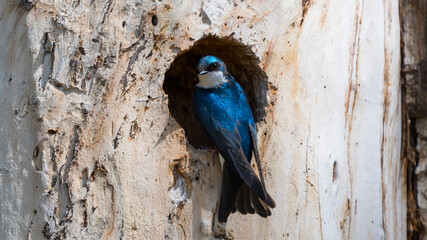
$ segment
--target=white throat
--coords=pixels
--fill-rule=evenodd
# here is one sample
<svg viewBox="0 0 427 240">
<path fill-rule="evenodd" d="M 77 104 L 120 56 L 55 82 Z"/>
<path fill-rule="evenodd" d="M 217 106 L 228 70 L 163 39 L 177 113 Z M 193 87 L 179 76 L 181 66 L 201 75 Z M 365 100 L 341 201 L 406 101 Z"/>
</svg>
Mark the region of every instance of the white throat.
<svg viewBox="0 0 427 240">
<path fill-rule="evenodd" d="M 222 71 L 213 71 L 202 75 L 198 75 L 199 83 L 195 86 L 207 89 L 216 87 L 227 81 Z"/>
</svg>

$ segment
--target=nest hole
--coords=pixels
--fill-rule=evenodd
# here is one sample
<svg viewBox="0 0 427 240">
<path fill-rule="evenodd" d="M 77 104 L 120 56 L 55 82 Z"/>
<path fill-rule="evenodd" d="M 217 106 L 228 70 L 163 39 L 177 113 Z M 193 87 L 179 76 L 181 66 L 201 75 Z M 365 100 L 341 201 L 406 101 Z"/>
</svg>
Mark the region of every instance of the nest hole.
<svg viewBox="0 0 427 240">
<path fill-rule="evenodd" d="M 180 53 L 172 63 L 170 67 L 165 74 L 163 89 L 168 96 L 168 104 L 169 110 L 172 116 L 180 125 L 185 131 L 186 136 L 190 144 L 196 148 L 214 148 L 200 123 L 196 119 L 193 113 L 192 98 L 194 89 L 198 81 L 195 67 L 200 59 L 204 56 L 209 55 L 213 55 L 223 60 L 228 69 L 235 79 L 242 87 L 246 94 L 252 110 L 256 122 L 262 121 L 266 115 L 268 83 L 268 79 L 265 73 L 259 66 L 260 61 L 250 47 L 239 42 L 231 37 L 220 38 L 215 36 L 209 35 L 195 42 L 193 46 L 189 49 Z"/>
<path fill-rule="evenodd" d="M 153 26 L 157 26 L 158 24 L 158 17 L 155 15 L 153 15 L 152 18 L 152 24 Z"/>
</svg>

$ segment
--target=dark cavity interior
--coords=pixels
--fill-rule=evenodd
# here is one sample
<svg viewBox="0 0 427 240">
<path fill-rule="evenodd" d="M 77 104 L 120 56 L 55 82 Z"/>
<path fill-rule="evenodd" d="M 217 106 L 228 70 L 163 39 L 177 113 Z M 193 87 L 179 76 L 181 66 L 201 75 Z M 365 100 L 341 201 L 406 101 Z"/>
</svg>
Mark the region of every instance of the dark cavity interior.
<svg viewBox="0 0 427 240">
<path fill-rule="evenodd" d="M 254 116 L 256 122 L 262 121 L 265 116 L 265 109 L 267 106 L 267 99 L 268 81 L 267 76 L 259 66 L 259 60 L 249 46 L 243 44 L 230 37 L 224 38 L 219 38 L 215 36 L 206 36 L 196 42 L 190 49 L 179 54 L 173 62 L 165 75 L 163 87 L 164 92 L 168 95 L 168 105 L 171 115 L 180 125 L 184 129 L 190 144 L 197 148 L 208 147 L 213 147 L 202 127 L 197 121 L 193 113 L 192 98 L 193 90 L 198 82 L 197 75 L 195 67 L 200 59 L 206 55 L 213 55 L 223 60 L 232 75 L 245 91 L 253 112 Z"/>
</svg>

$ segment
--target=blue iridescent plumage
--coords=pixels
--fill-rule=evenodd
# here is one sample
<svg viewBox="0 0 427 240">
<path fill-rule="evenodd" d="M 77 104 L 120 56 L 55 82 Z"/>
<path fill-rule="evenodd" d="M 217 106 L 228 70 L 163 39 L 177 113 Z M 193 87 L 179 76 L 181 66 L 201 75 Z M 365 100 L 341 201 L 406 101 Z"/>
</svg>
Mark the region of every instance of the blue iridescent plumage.
<svg viewBox="0 0 427 240">
<path fill-rule="evenodd" d="M 244 96 L 243 89 L 233 80 L 229 79 L 229 81 L 214 89 L 206 89 L 196 88 L 194 94 L 194 99 L 198 101 L 194 102 L 196 118 L 201 119 L 202 113 L 208 113 L 215 119 L 218 126 L 232 132 L 236 126 L 236 123 L 241 139 L 241 143 L 246 157 L 249 161 L 252 156 L 252 150 L 250 142 L 249 123 L 255 127 L 255 125 L 252 114 L 247 100 Z M 213 126 L 205 126 L 209 128 Z"/>
<path fill-rule="evenodd" d="M 225 64 L 219 59 L 213 56 L 205 56 L 199 62 L 197 67 L 199 72 L 199 83 L 194 90 L 193 101 L 194 112 L 197 119 L 203 126 L 210 139 L 225 160 L 223 171 L 223 179 L 219 215 L 219 222 L 226 222 L 230 212 L 234 212 L 237 210 L 243 214 L 255 212 L 264 217 L 271 215 L 269 207 L 275 207 L 275 204 L 270 195 L 266 192 L 262 177 L 262 183 L 258 178 L 251 167 L 250 163 L 253 151 L 258 159 L 259 157 L 256 141 L 256 125 L 246 96 L 242 88 L 234 79 L 228 71 Z"/>
</svg>

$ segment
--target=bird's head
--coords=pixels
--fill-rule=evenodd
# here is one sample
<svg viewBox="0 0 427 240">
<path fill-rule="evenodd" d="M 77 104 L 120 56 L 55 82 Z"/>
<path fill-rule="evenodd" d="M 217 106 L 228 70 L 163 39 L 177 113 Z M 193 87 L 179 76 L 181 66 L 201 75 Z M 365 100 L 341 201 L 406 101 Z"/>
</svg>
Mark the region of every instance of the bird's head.
<svg viewBox="0 0 427 240">
<path fill-rule="evenodd" d="M 199 83 L 196 85 L 199 87 L 208 89 L 209 88 L 213 88 L 217 87 L 228 80 L 226 80 L 226 75 L 228 75 L 228 71 L 224 62 L 218 58 L 214 56 L 208 55 L 200 59 L 197 67 Z"/>
</svg>

